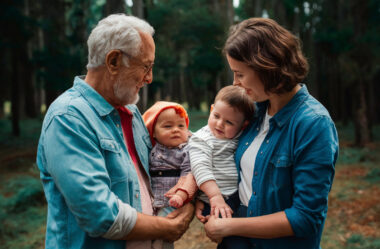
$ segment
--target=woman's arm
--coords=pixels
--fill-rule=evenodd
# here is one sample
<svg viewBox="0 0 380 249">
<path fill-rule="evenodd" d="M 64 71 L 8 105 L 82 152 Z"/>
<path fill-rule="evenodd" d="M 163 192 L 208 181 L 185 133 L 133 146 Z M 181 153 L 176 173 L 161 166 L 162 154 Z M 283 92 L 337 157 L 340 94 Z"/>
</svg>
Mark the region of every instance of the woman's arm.
<svg viewBox="0 0 380 249">
<path fill-rule="evenodd" d="M 216 242 L 220 242 L 223 237 L 228 236 L 239 236 L 255 238 L 261 238 L 266 239 L 289 236 L 293 236 L 294 233 L 284 211 L 283 211 L 272 214 L 257 217 L 241 218 L 232 218 L 222 219 L 211 216 L 205 226 L 206 233 L 208 237 L 212 240 Z"/>
</svg>

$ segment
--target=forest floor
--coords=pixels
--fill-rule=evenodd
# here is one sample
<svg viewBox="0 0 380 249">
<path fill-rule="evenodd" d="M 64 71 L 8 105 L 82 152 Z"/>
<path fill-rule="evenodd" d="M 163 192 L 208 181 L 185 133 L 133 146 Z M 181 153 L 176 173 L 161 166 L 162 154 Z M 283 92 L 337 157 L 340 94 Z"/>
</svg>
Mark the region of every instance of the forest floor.
<svg viewBox="0 0 380 249">
<path fill-rule="evenodd" d="M 333 185 L 329 198 L 329 209 L 322 239 L 322 248 L 327 249 L 345 248 L 352 249 L 380 249 L 380 127 L 375 128 L 375 141 L 363 148 L 352 147 L 353 131 L 352 126 L 338 127 L 340 138 L 340 153 Z M 46 215 L 46 204 L 35 161 L 36 153 L 36 147 L 40 130 L 40 121 L 23 121 L 21 137 L 17 138 L 10 136 L 10 122 L 6 120 L 0 120 L 0 249 L 12 248 L 29 249 L 44 248 L 44 242 Z M 202 224 L 198 222 L 195 217 L 189 229 L 180 240 L 175 243 L 175 249 L 207 249 L 216 248 L 216 244 L 212 242 L 207 238 Z M 195 130 L 203 125 L 198 125 L 191 130 Z M 200 120 L 204 121 L 204 116 Z"/>
</svg>

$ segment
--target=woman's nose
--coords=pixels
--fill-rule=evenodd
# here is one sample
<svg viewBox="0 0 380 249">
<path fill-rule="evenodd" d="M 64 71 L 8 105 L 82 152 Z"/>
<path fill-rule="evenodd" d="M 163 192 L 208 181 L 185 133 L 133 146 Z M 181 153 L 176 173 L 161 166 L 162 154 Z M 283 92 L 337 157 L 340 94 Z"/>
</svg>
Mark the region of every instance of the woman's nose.
<svg viewBox="0 0 380 249">
<path fill-rule="evenodd" d="M 241 86 L 240 82 L 238 81 L 234 78 L 233 85 L 236 86 Z"/>
</svg>

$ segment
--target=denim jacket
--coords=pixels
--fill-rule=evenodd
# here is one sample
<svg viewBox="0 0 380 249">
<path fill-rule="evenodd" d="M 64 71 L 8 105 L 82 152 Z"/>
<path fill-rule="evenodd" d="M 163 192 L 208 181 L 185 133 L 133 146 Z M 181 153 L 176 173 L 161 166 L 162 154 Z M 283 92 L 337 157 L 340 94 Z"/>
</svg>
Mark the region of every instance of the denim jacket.
<svg viewBox="0 0 380 249">
<path fill-rule="evenodd" d="M 90 86 L 77 76 L 74 81 L 74 86 L 64 93 L 52 103 L 45 117 L 38 146 L 37 161 L 48 205 L 48 212 L 46 234 L 46 248 L 63 248 L 67 249 L 82 248 L 123 249 L 127 246 L 125 241 L 109 240 L 100 237 L 108 231 L 118 214 L 119 210 L 118 200 L 128 204 L 141 213 L 141 208 L 139 184 L 134 165 L 125 146 L 119 114 L 109 103 Z M 148 157 L 151 146 L 149 135 L 138 110 L 134 104 L 126 106 L 133 114 L 133 130 L 136 149 L 141 162 L 147 173 L 148 171 Z M 134 223 L 129 225 L 133 227 Z"/>
<path fill-rule="evenodd" d="M 284 211 L 296 236 L 274 239 L 250 239 L 255 248 L 272 249 L 280 248 L 303 249 L 315 249 L 320 248 L 320 242 L 327 211 L 328 194 L 332 185 L 334 174 L 334 169 L 338 153 L 338 140 L 335 126 L 329 115 L 328 111 L 314 98 L 308 92 L 306 86 L 302 85 L 302 87 L 296 94 L 289 103 L 271 118 L 269 131 L 258 152 L 254 168 L 252 183 L 252 195 L 249 201 L 246 217 L 260 216 L 277 212 Z M 258 133 L 261 124 L 265 115 L 268 102 L 257 103 L 257 116 L 245 130 L 240 139 L 235 157 L 238 170 L 240 173 L 240 162 L 243 154 Z"/>
</svg>

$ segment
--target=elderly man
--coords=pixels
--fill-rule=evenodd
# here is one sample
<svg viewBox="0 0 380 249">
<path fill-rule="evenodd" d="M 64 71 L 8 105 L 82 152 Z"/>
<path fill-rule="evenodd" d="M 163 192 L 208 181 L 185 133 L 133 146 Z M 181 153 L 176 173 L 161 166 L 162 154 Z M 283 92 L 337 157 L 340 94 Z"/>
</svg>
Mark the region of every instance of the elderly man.
<svg viewBox="0 0 380 249">
<path fill-rule="evenodd" d="M 76 77 L 73 86 L 53 102 L 45 116 L 38 148 L 37 161 L 48 205 L 48 212 L 46 238 L 46 248 L 114 248 L 151 248 L 151 240 L 158 239 L 173 241 L 179 238 L 187 228 L 193 216 L 193 206 L 189 204 L 165 217 L 152 216 L 152 209 L 148 170 L 148 154 L 151 147 L 149 135 L 135 104 L 138 100 L 138 92 L 144 85 L 152 82 L 152 68 L 155 57 L 155 45 L 152 37 L 154 30 L 148 23 L 135 17 L 120 14 L 110 16 L 100 21 L 91 33 L 88 41 L 89 59 L 87 67 L 89 73 L 84 77 Z"/>
</svg>

